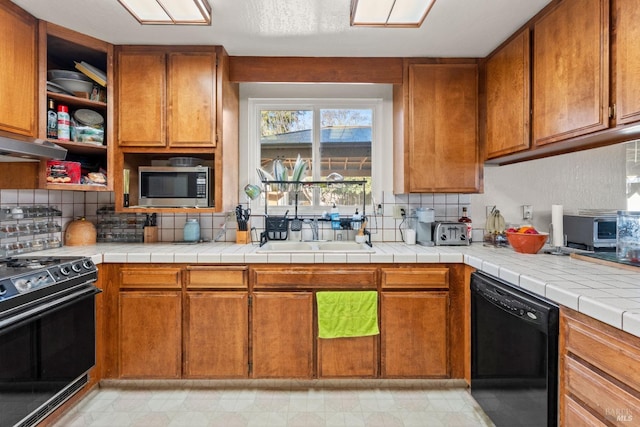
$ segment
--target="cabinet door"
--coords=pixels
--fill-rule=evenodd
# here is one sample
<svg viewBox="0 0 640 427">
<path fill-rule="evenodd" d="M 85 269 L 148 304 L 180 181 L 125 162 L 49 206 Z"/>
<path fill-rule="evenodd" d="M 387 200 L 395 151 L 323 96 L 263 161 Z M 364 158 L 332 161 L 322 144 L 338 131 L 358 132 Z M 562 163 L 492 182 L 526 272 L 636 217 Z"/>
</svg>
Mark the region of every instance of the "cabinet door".
<svg viewBox="0 0 640 427">
<path fill-rule="evenodd" d="M 254 292 L 252 306 L 252 377 L 257 378 L 312 378 L 313 374 L 313 294 L 309 292 Z"/>
<path fill-rule="evenodd" d="M 121 378 L 179 378 L 181 374 L 182 335 L 181 330 L 181 292 L 146 292 L 124 291 L 119 294 L 119 325 L 120 347 L 119 351 L 120 373 Z"/>
<path fill-rule="evenodd" d="M 184 373 L 186 377 L 199 378 L 246 378 L 248 374 L 248 292 L 220 292 L 213 291 L 209 292 L 186 292 L 184 323 Z"/>
<path fill-rule="evenodd" d="M 530 37 L 529 29 L 525 29 L 486 61 L 486 158 L 488 159 L 528 149 L 530 145 Z"/>
<path fill-rule="evenodd" d="M 118 145 L 123 146 L 166 146 L 165 104 L 166 82 L 166 62 L 164 52 L 121 51 L 117 54 L 117 113 Z"/>
<path fill-rule="evenodd" d="M 378 371 L 378 342 L 379 336 L 373 336 L 346 338 L 322 339 L 318 338 L 317 356 L 318 374 L 318 378 L 373 378 L 377 377 Z"/>
<path fill-rule="evenodd" d="M 173 53 L 168 56 L 168 111 L 169 147 L 215 147 L 216 143 L 216 92 L 216 55 L 214 51 L 198 53 Z"/>
<path fill-rule="evenodd" d="M 445 378 L 449 376 L 448 352 L 448 314 L 449 298 L 447 292 L 390 292 L 381 292 L 381 373 L 383 378 L 434 377 Z"/>
<path fill-rule="evenodd" d="M 479 153 L 477 139 L 477 66 L 473 64 L 412 64 L 409 69 L 409 165 L 408 172 L 409 192 L 478 192 L 480 187 L 479 168 Z"/>
<path fill-rule="evenodd" d="M 0 9 L 0 50 L 2 57 L 0 61 L 0 111 L 0 130 L 33 137 L 37 136 L 36 121 L 38 100 L 37 91 L 37 67 L 36 20 L 27 14 L 22 12 L 12 4 L 1 4 Z"/>
<path fill-rule="evenodd" d="M 616 122 L 621 124 L 634 122 L 640 120 L 640 42 L 640 25 L 640 3 L 635 0 L 616 0 L 614 13 L 615 25 L 615 74 L 616 96 Z"/>
<path fill-rule="evenodd" d="M 536 23 L 534 27 L 533 76 L 533 135 L 534 145 L 538 146 L 597 131 L 608 127 L 609 87 L 609 43 L 608 0 L 565 0 Z"/>
</svg>

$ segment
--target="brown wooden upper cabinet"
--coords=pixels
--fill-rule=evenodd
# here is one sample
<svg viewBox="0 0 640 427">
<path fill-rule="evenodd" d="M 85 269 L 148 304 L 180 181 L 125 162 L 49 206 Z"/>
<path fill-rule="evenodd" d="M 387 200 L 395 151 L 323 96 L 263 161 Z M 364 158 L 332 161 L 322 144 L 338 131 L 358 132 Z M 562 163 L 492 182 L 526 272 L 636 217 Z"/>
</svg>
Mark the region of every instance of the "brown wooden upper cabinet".
<svg viewBox="0 0 640 427">
<path fill-rule="evenodd" d="M 449 192 L 474 193 L 481 190 L 481 165 L 479 157 L 477 124 L 478 104 L 478 71 L 476 63 L 414 63 L 408 60 L 404 85 L 394 87 L 394 127 L 399 130 L 394 137 L 394 193 Z"/>
<path fill-rule="evenodd" d="M 615 91 L 616 97 L 615 110 L 616 124 L 622 124 L 632 123 L 640 120 L 640 24 L 640 3 L 636 0 L 615 0 L 614 5 L 613 35 L 615 42 Z"/>
<path fill-rule="evenodd" d="M 530 145 L 530 84 L 531 80 L 530 61 L 530 32 L 528 28 L 516 35 L 489 58 L 485 64 L 486 116 L 486 158 L 489 159 L 529 149 Z"/>
<path fill-rule="evenodd" d="M 217 142 L 216 127 L 217 50 L 216 46 L 206 47 L 174 47 L 124 46 L 117 49 L 118 143 L 121 147 L 214 148 Z"/>
<path fill-rule="evenodd" d="M 561 2 L 538 20 L 534 25 L 533 62 L 533 104 L 532 133 L 534 146 L 541 146 L 609 128 L 609 0 L 566 0 Z"/>
<path fill-rule="evenodd" d="M 37 34 L 37 20 L 8 1 L 0 6 L 0 50 L 2 57 L 0 61 L 0 93 L 2 97 L 0 104 L 0 130 L 31 137 L 37 137 L 37 95 L 38 81 L 37 77 L 38 63 Z"/>
</svg>

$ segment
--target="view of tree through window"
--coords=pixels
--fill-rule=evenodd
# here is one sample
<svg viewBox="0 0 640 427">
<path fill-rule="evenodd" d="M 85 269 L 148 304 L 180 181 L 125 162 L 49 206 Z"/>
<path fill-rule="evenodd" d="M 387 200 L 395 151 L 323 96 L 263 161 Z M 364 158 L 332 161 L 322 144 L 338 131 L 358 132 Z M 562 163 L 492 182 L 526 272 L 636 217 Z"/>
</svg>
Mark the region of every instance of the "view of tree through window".
<svg viewBox="0 0 640 427">
<path fill-rule="evenodd" d="M 274 160 L 278 160 L 286 168 L 288 180 L 292 179 L 294 168 L 299 155 L 308 165 L 308 171 L 300 180 L 307 181 L 322 181 L 340 176 L 345 180 L 366 180 L 366 198 L 370 198 L 371 188 L 371 159 L 373 111 L 371 108 L 313 108 L 311 109 L 270 109 L 260 110 L 260 161 L 262 169 L 273 176 Z M 361 206 L 363 202 L 362 190 L 360 186 L 343 186 L 334 185 L 314 190 L 307 186 L 298 195 L 299 205 L 328 206 L 333 204 L 347 206 Z M 278 205 L 289 205 L 294 203 L 295 191 L 285 186 L 279 186 L 267 195 L 269 204 Z"/>
</svg>

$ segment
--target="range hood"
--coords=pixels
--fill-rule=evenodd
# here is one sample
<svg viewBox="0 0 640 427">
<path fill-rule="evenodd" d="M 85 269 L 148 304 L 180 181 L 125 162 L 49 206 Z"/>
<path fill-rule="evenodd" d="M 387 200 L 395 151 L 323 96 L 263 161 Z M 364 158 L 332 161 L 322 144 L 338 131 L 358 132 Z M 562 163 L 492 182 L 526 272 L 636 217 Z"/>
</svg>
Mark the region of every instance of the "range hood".
<svg viewBox="0 0 640 427">
<path fill-rule="evenodd" d="M 66 159 L 67 150 L 60 146 L 49 141 L 38 139 L 32 139 L 28 141 L 22 140 L 0 135 L 0 161 L 10 162 L 13 161 L 31 161 L 47 159 L 62 160 Z"/>
</svg>

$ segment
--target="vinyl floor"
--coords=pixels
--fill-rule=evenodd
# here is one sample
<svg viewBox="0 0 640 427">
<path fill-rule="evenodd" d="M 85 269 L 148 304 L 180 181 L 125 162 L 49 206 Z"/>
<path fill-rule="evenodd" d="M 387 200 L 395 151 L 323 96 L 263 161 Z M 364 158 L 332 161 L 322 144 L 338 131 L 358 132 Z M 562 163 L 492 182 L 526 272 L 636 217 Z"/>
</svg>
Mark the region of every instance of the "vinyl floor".
<svg viewBox="0 0 640 427">
<path fill-rule="evenodd" d="M 122 381 L 104 382 L 72 408 L 56 423 L 54 427 L 83 426 L 197 426 L 244 427 L 254 426 L 311 427 L 359 427 L 448 426 L 473 427 L 493 425 L 465 387 L 448 381 L 394 380 L 322 381 L 246 381 L 202 381 L 152 382 Z"/>
</svg>

